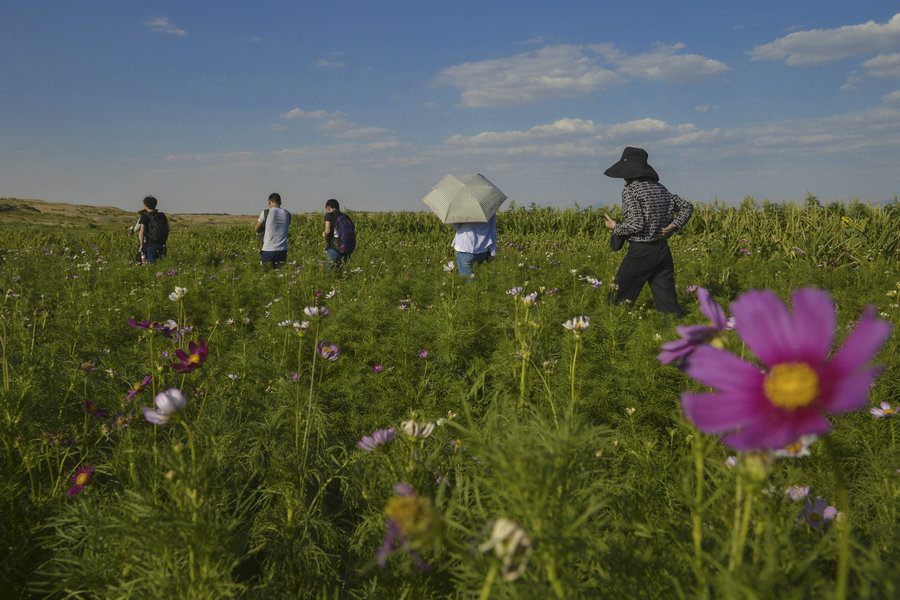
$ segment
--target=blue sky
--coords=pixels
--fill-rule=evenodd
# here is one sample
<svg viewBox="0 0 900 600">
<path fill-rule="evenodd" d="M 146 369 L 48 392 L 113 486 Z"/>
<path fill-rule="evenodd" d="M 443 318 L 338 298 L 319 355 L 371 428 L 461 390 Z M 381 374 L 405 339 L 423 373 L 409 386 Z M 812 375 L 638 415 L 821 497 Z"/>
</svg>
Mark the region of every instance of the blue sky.
<svg viewBox="0 0 900 600">
<path fill-rule="evenodd" d="M 280 192 L 289 211 L 320 211 L 331 196 L 351 210 L 421 210 L 421 198 L 446 174 L 482 173 L 520 205 L 585 206 L 619 202 L 622 182 L 602 175 L 628 145 L 645 147 L 665 186 L 692 201 L 801 200 L 810 192 L 823 200 L 892 201 L 900 189 L 900 4 L 885 1 L 827 2 L 645 2 L 625 4 L 590 1 L 384 1 L 276 2 L 256 0 L 201 2 L 4 2 L 0 8 L 0 195 L 136 209 L 145 194 L 158 196 L 162 211 L 255 213 L 272 190 Z"/>
</svg>

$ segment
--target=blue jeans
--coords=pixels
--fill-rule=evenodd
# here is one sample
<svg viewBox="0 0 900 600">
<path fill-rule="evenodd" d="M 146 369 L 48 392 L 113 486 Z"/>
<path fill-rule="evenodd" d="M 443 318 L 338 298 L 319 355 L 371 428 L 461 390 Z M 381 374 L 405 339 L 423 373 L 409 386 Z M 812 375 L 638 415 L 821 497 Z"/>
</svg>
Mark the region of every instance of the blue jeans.
<svg viewBox="0 0 900 600">
<path fill-rule="evenodd" d="M 260 251 L 260 259 L 261 265 L 266 265 L 267 263 L 271 263 L 272 267 L 276 269 L 280 268 L 282 264 L 286 261 L 287 254 L 287 250 L 282 250 L 278 251 Z"/>
<path fill-rule="evenodd" d="M 144 248 L 144 253 L 146 258 L 149 263 L 154 263 L 158 260 L 164 258 L 166 254 L 165 247 L 164 245 L 149 245 Z"/>
<path fill-rule="evenodd" d="M 473 268 L 475 264 L 480 264 L 486 261 L 489 255 L 489 251 L 475 254 L 471 253 L 457 251 L 456 253 L 457 267 L 459 274 L 468 278 L 474 278 L 474 272 Z"/>
<path fill-rule="evenodd" d="M 348 255 L 344 255 L 334 249 L 330 248 L 326 250 L 326 254 L 330 262 L 328 266 L 329 270 L 339 270 L 349 257 Z"/>
</svg>

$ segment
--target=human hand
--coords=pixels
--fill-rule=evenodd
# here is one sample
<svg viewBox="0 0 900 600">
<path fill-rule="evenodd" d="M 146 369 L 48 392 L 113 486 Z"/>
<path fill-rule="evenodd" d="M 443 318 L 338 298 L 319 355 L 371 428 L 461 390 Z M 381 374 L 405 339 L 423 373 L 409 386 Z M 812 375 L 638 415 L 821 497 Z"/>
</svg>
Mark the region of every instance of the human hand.
<svg viewBox="0 0 900 600">
<path fill-rule="evenodd" d="M 670 223 L 661 229 L 659 234 L 661 238 L 666 238 L 670 236 L 674 233 L 676 229 L 676 225 L 674 223 Z"/>
<path fill-rule="evenodd" d="M 612 229 L 616 226 L 617 222 L 608 215 L 609 214 L 604 213 L 605 221 L 605 226 L 610 229 Z"/>
</svg>

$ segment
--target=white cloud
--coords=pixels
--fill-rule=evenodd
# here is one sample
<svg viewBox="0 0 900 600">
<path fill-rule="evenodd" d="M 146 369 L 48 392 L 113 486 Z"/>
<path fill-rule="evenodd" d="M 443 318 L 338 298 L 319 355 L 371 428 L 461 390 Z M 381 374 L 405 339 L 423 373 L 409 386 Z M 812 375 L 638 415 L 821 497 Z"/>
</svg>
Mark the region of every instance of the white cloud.
<svg viewBox="0 0 900 600">
<path fill-rule="evenodd" d="M 471 107 L 516 107 L 525 106 L 546 99 L 560 97 L 582 97 L 619 82 L 621 78 L 613 72 L 596 64 L 577 47 L 569 45 L 555 45 L 509 57 L 462 64 L 444 69 L 434 81 L 433 85 L 449 85 L 461 91 L 462 106 Z"/>
<path fill-rule="evenodd" d="M 319 59 L 315 64 L 316 67 L 323 68 L 333 68 L 331 69 L 341 68 L 345 66 L 343 62 L 326 59 Z"/>
<path fill-rule="evenodd" d="M 817 65 L 849 57 L 872 54 L 900 47 L 900 13 L 896 13 L 886 24 L 879 24 L 872 21 L 857 25 L 850 25 L 832 29 L 820 29 L 795 32 L 767 44 L 757 46 L 749 53 L 754 60 L 783 60 L 789 66 Z"/>
<path fill-rule="evenodd" d="M 900 53 L 885 55 L 879 55 L 862 63 L 862 67 L 867 68 L 867 76 L 892 79 L 900 79 Z"/>
<path fill-rule="evenodd" d="M 728 70 L 728 66 L 722 62 L 694 54 L 680 54 L 684 44 L 665 45 L 658 44 L 653 52 L 628 56 L 611 44 L 578 46 L 559 44 L 509 57 L 462 64 L 444 69 L 432 83 L 433 86 L 448 85 L 460 90 L 462 107 L 500 108 L 521 107 L 552 98 L 567 97 L 583 97 L 623 82 L 628 77 L 663 81 L 669 83 L 687 83 L 709 80 Z M 603 65 L 604 62 L 616 66 L 618 73 Z"/>
<path fill-rule="evenodd" d="M 152 32 L 169 34 L 181 36 L 187 36 L 187 31 L 172 25 L 168 17 L 162 16 L 149 20 L 144 23 Z"/>
<path fill-rule="evenodd" d="M 317 120 L 329 118 L 332 119 L 344 116 L 344 114 L 339 112 L 329 113 L 323 110 L 307 111 L 297 107 L 279 115 L 285 119 L 312 119 Z"/>
<path fill-rule="evenodd" d="M 890 93 L 884 96 L 882 100 L 885 105 L 889 105 L 893 104 L 900 105 L 900 89 Z"/>
<path fill-rule="evenodd" d="M 694 54 L 677 54 L 685 45 L 680 43 L 672 45 L 657 44 L 654 52 L 646 53 L 619 59 L 619 73 L 626 75 L 652 80 L 657 80 L 669 83 L 688 83 L 708 80 L 716 77 L 729 69 L 725 63 Z"/>
<path fill-rule="evenodd" d="M 695 107 L 696 112 L 706 113 L 713 112 L 719 109 L 719 106 L 707 105 L 699 105 Z"/>
</svg>

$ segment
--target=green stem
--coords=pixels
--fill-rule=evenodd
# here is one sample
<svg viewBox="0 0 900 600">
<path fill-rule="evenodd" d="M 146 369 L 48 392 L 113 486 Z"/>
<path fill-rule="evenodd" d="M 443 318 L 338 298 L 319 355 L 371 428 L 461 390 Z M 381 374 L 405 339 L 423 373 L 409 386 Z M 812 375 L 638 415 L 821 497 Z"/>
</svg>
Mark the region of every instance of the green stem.
<svg viewBox="0 0 900 600">
<path fill-rule="evenodd" d="M 494 562 L 491 566 L 486 577 L 479 596 L 479 600 L 486 600 L 490 597 L 491 590 L 497 575 L 500 567 L 498 563 Z"/>
<path fill-rule="evenodd" d="M 698 599 L 707 597 L 705 574 L 703 568 L 702 545 L 702 508 L 704 473 L 704 459 L 702 441 L 699 435 L 695 435 L 692 445 L 692 449 L 695 471 L 695 482 L 694 507 L 692 514 L 692 531 L 694 554 L 694 568 L 698 591 Z"/>
<path fill-rule="evenodd" d="M 742 478 L 739 473 L 736 478 L 735 499 L 734 515 L 731 538 L 732 542 L 728 568 L 729 572 L 733 572 L 737 564 L 737 557 L 740 551 L 739 542 L 739 536 L 742 510 L 743 491 Z"/>
<path fill-rule="evenodd" d="M 838 529 L 838 558 L 836 580 L 836 586 L 834 598 L 838 600 L 846 600 L 849 574 L 850 544 L 852 526 L 850 519 L 850 501 L 838 451 L 831 439 L 827 436 L 824 441 L 831 461 L 837 496 L 837 508 L 842 518 L 836 520 L 836 525 Z"/>
</svg>

